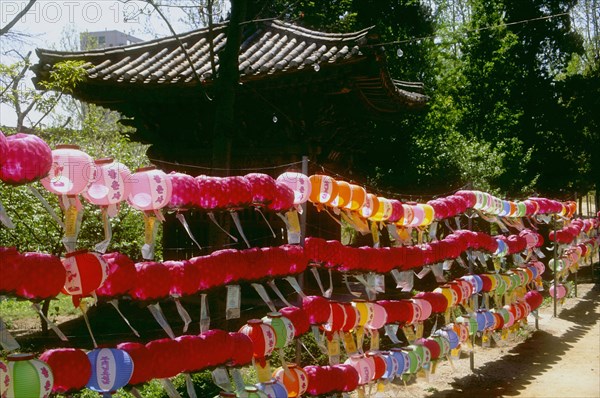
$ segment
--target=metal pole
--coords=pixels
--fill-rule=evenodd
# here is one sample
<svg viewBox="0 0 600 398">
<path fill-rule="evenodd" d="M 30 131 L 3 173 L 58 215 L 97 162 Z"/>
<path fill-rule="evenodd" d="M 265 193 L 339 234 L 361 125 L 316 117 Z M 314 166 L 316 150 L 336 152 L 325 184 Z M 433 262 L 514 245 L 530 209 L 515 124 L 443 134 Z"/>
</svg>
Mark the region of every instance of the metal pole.
<svg viewBox="0 0 600 398">
<path fill-rule="evenodd" d="M 468 250 L 468 268 L 469 274 L 473 275 L 473 265 L 472 250 L 470 247 Z M 472 372 L 475 370 L 474 361 L 474 350 L 469 351 L 470 369 Z M 478 310 L 478 298 L 477 294 L 475 294 L 474 301 L 474 310 Z M 472 228 L 472 220 L 469 216 L 468 219 L 468 228 L 471 232 Z"/>
<path fill-rule="evenodd" d="M 558 267 L 558 261 L 557 257 L 558 247 L 558 242 L 556 238 L 557 228 L 557 219 L 554 213 L 552 217 L 553 222 L 554 240 L 553 256 L 554 262 L 554 278 L 553 311 L 554 317 L 557 317 L 557 294 L 558 288 L 557 290 L 558 279 L 557 275 Z"/>
<path fill-rule="evenodd" d="M 307 209 L 307 204 L 306 202 L 302 204 L 302 213 L 300 216 L 300 224 L 301 234 L 300 245 L 304 247 L 306 235 Z M 302 345 L 299 337 L 296 341 L 296 362 L 300 367 L 301 363 L 301 355 Z M 308 156 L 302 156 L 302 172 L 304 175 L 308 175 Z M 298 281 L 300 288 L 304 290 L 305 280 L 305 275 L 303 271 L 299 276 Z M 298 295 L 298 307 L 302 309 L 302 298 Z"/>
</svg>

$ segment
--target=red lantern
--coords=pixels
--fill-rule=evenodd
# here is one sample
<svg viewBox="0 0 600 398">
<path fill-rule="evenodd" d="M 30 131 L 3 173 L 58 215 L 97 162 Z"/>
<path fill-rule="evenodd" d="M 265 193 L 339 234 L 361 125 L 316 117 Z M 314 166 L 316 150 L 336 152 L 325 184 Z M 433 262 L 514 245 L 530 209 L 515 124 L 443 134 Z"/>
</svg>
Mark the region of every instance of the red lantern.
<svg viewBox="0 0 600 398">
<path fill-rule="evenodd" d="M 308 296 L 303 298 L 303 308 L 306 312 L 308 316 L 309 321 L 312 325 L 316 325 L 323 324 L 327 322 L 329 318 L 331 313 L 331 309 L 330 305 L 328 301 L 322 297 L 318 296 Z"/>
<path fill-rule="evenodd" d="M 67 348 L 61 348 L 48 350 L 41 354 L 39 359 L 47 363 L 52 370 L 54 381 L 52 392 L 62 394 L 79 390 L 85 387 L 91 375 L 92 371 L 91 364 L 86 354 L 81 349 Z"/>
<path fill-rule="evenodd" d="M 222 330 L 212 329 L 201 334 L 200 337 L 204 339 L 207 347 L 211 347 L 208 351 L 212 353 L 208 357 L 209 366 L 216 366 L 225 363 L 231 359 L 233 353 L 232 352 L 233 347 L 230 343 L 230 339 L 228 333 Z"/>
<path fill-rule="evenodd" d="M 272 202 L 268 205 L 268 209 L 275 212 L 286 211 L 290 209 L 294 206 L 294 198 L 295 200 L 294 191 L 282 182 L 276 181 L 276 191 L 275 196 Z"/>
<path fill-rule="evenodd" d="M 198 290 L 198 281 L 200 278 L 200 271 L 197 267 L 191 266 L 189 262 L 184 260 L 185 261 L 167 261 L 162 264 L 170 271 L 171 286 L 170 293 L 172 296 L 179 297 L 196 294 Z"/>
<path fill-rule="evenodd" d="M 20 258 L 19 271 L 21 278 L 21 283 L 17 290 L 17 295 L 25 298 L 38 300 L 55 297 L 61 290 L 64 286 L 66 278 L 66 270 L 58 257 L 48 254 L 31 252 L 23 254 Z"/>
<path fill-rule="evenodd" d="M 528 291 L 525 295 L 525 299 L 529 305 L 531 309 L 531 310 L 535 310 L 541 305 L 543 301 L 543 297 L 541 293 L 536 290 L 530 290 L 532 291 Z"/>
<path fill-rule="evenodd" d="M 22 275 L 19 271 L 20 255 L 15 247 L 0 247 L 0 294 L 11 294 L 15 292 L 20 284 Z"/>
<path fill-rule="evenodd" d="M 108 266 L 108 275 L 101 287 L 96 290 L 97 296 L 110 298 L 123 296 L 129 293 L 129 290 L 134 287 L 136 276 L 136 271 L 134 262 L 126 255 L 114 252 L 102 256 Z"/>
<path fill-rule="evenodd" d="M 209 345 L 207 340 L 200 336 L 188 335 L 183 335 L 174 339 L 178 342 L 180 351 L 187 354 L 181 358 L 181 364 L 183 372 L 192 372 L 201 370 L 209 366 L 209 362 L 207 358 L 206 352 L 212 350 L 216 350 L 216 348 Z"/>
<path fill-rule="evenodd" d="M 342 388 L 342 392 L 350 392 L 355 390 L 358 386 L 359 377 L 358 373 L 355 368 L 349 365 L 344 364 L 335 366 L 341 370 L 342 378 L 341 377 Z"/>
<path fill-rule="evenodd" d="M 285 317 L 291 321 L 294 326 L 296 338 L 302 335 L 308 331 L 310 327 L 310 323 L 307 315 L 305 311 L 297 307 L 284 307 L 278 311 Z"/>
<path fill-rule="evenodd" d="M 345 323 L 346 319 L 346 313 L 344 307 L 341 303 L 335 302 L 330 302 L 330 315 L 327 321 L 323 326 L 323 329 L 327 332 L 334 332 L 341 331 Z"/>
<path fill-rule="evenodd" d="M 252 201 L 252 189 L 251 185 L 247 179 L 241 176 L 229 176 L 221 179 L 221 183 L 224 189 L 224 202 L 220 203 L 220 207 L 227 208 L 233 210 L 248 206 Z"/>
<path fill-rule="evenodd" d="M 263 323 L 262 320 L 254 319 L 250 319 L 238 332 L 245 334 L 252 340 L 253 346 L 253 354 L 255 358 L 263 358 L 271 354 L 275 347 L 276 341 L 275 332 L 271 326 Z"/>
<path fill-rule="evenodd" d="M 245 176 L 251 187 L 252 203 L 257 206 L 266 206 L 272 202 L 276 196 L 277 192 L 277 186 L 275 180 L 271 177 L 265 174 L 259 173 L 250 173 Z"/>
<path fill-rule="evenodd" d="M 52 151 L 45 141 L 34 135 L 20 133 L 6 137 L 6 142 L 7 146 L 4 153 L 0 167 L 0 180 L 10 185 L 18 185 L 36 181 L 46 176 L 52 167 Z"/>
<path fill-rule="evenodd" d="M 6 138 L 6 137 L 2 131 L 0 131 L 0 168 L 1 168 L 5 161 L 8 151 L 8 142 Z"/>
<path fill-rule="evenodd" d="M 135 385 L 143 383 L 152 379 L 155 373 L 154 368 L 157 366 L 161 366 L 159 362 L 147 348 L 145 345 L 133 342 L 125 342 L 117 345 L 118 349 L 125 351 L 129 354 L 133 361 L 134 365 L 133 373 L 129 381 L 129 385 Z"/>
<path fill-rule="evenodd" d="M 202 175 L 195 178 L 198 182 L 199 194 L 197 203 L 202 208 L 208 210 L 213 210 L 219 208 L 224 201 L 224 188 L 219 177 L 211 177 Z"/>
<path fill-rule="evenodd" d="M 84 250 L 68 253 L 62 261 L 66 271 L 66 278 L 64 287 L 62 293 L 73 296 L 88 296 L 103 284 L 108 275 L 108 265 L 100 255 L 96 253 L 92 253 Z"/>
<path fill-rule="evenodd" d="M 173 209 L 188 209 L 198 205 L 198 199 L 200 195 L 200 189 L 197 180 L 193 177 L 183 173 L 171 172 L 168 176 L 171 181 L 172 188 L 172 192 L 170 200 L 167 206 Z"/>
<path fill-rule="evenodd" d="M 171 276 L 168 269 L 163 264 L 155 262 L 143 262 L 135 264 L 136 270 L 136 282 L 134 286 L 130 291 L 133 298 L 144 301 L 147 300 L 155 300 L 168 297 L 171 287 Z"/>
<path fill-rule="evenodd" d="M 253 344 L 251 339 L 246 335 L 242 333 L 229 333 L 229 343 L 232 349 L 231 361 L 229 365 L 232 366 L 242 366 L 246 365 L 252 361 L 253 353 Z"/>
<path fill-rule="evenodd" d="M 160 339 L 152 341 L 146 344 L 148 351 L 156 362 L 156 366 L 154 366 L 152 378 L 167 378 L 175 376 L 183 371 L 183 364 L 181 359 L 185 357 L 187 353 L 183 351 L 177 341 L 169 338 Z"/>
</svg>

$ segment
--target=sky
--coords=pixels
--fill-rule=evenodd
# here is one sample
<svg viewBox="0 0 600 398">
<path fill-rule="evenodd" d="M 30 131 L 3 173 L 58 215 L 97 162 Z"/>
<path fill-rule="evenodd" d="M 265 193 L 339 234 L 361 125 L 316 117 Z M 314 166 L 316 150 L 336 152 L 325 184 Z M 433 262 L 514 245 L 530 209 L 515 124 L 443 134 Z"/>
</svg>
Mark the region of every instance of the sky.
<svg viewBox="0 0 600 398">
<path fill-rule="evenodd" d="M 47 0 L 38 0 L 25 16 L 10 31 L 29 35 L 23 41 L 0 39 L 0 62 L 8 64 L 19 60 L 11 49 L 15 49 L 24 54 L 37 48 L 70 49 L 79 43 L 79 33 L 109 30 L 118 30 L 144 40 L 171 35 L 168 27 L 155 12 L 148 16 L 150 9 L 145 2 L 133 0 L 65 0 L 61 1 Z M 0 25 L 5 26 L 28 2 L 24 0 L 0 0 Z M 164 11 L 177 34 L 191 29 L 180 20 L 185 16 L 178 8 L 165 8 Z M 15 126 L 16 116 L 13 109 L 3 104 L 0 108 L 0 125 Z M 36 64 L 37 60 L 34 54 L 31 61 Z M 29 78 L 26 83 L 31 84 Z"/>
</svg>

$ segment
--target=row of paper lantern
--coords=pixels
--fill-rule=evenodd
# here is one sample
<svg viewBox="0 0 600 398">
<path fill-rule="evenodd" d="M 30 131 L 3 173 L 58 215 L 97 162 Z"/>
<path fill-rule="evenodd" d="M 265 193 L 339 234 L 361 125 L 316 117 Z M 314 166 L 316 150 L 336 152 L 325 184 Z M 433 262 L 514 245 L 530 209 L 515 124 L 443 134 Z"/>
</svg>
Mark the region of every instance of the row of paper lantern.
<svg viewBox="0 0 600 398">
<path fill-rule="evenodd" d="M 327 241 L 317 238 L 307 238 L 305 247 L 285 245 L 278 247 L 256 248 L 244 250 L 226 249 L 208 255 L 181 261 L 151 262 L 134 263 L 127 256 L 117 253 L 101 255 L 91 252 L 81 251 L 70 253 L 61 261 L 58 257 L 42 253 L 20 253 L 14 248 L 0 246 L 0 268 L 3 276 L 0 280 L 0 293 L 13 295 L 32 300 L 39 300 L 54 297 L 60 292 L 77 296 L 86 296 L 95 291 L 99 297 L 113 298 L 128 295 L 137 300 L 156 300 L 172 296 L 187 296 L 216 287 L 243 281 L 256 281 L 266 278 L 282 277 L 301 273 L 310 262 L 345 272 L 363 270 L 385 273 L 395 269 L 406 270 L 460 256 L 469 248 L 497 254 L 502 245 L 507 255 L 540 246 L 543 242 L 539 234 L 526 230 L 508 237 L 492 237 L 484 233 L 465 230 L 458 230 L 441 240 L 426 245 L 389 248 L 353 248 L 344 246 L 338 241 Z M 598 248 L 598 239 L 594 238 L 566 249 L 555 268 L 552 258 L 550 267 L 559 271 L 576 267 L 581 258 L 588 258 Z"/>
<path fill-rule="evenodd" d="M 168 177 L 163 171 L 146 168 L 132 174 L 126 166 L 110 159 L 100 159 L 95 161 L 87 154 L 74 145 L 59 145 L 53 152 L 46 143 L 36 135 L 16 134 L 5 138 L 2 133 L 0 179 L 6 183 L 16 185 L 32 182 L 41 179 L 45 188 L 58 195 L 83 195 L 90 203 L 100 206 L 113 206 L 126 199 L 134 207 L 143 211 L 157 210 L 166 206 L 173 209 L 183 209 L 196 207 L 206 209 L 233 209 L 254 205 L 282 211 L 307 201 L 320 205 L 356 212 L 361 216 L 376 221 L 386 221 L 405 226 L 425 226 L 433 221 L 462 213 L 469 207 L 501 216 L 518 217 L 537 214 L 557 213 L 570 218 L 575 211 L 574 201 L 563 203 L 543 198 L 531 198 L 522 202 L 505 201 L 481 191 L 460 191 L 455 195 L 430 201 L 426 204 L 403 204 L 398 200 L 381 197 L 368 193 L 360 186 L 318 174 L 308 177 L 302 173 L 288 172 L 281 175 L 276 180 L 266 174 L 252 173 L 245 176 L 219 177 L 200 176 L 196 178 L 180 173 L 171 173 Z"/>
<path fill-rule="evenodd" d="M 12 354 L 8 356 L 8 363 L 0 362 L 0 396 L 20 398 L 47 397 L 51 393 L 68 393 L 80 390 L 85 387 L 101 393 L 113 392 L 126 385 L 137 385 L 153 379 L 169 378 L 183 372 L 193 372 L 226 364 L 233 367 L 246 365 L 252 361 L 252 342 L 248 337 L 240 333 L 229 333 L 214 329 L 198 335 L 184 335 L 174 339 L 166 339 L 154 340 L 146 344 L 136 343 L 121 343 L 115 348 L 101 348 L 86 352 L 80 349 L 62 348 L 47 350 L 36 360 L 32 354 Z"/>
<path fill-rule="evenodd" d="M 598 229 L 599 225 L 599 219 L 576 219 L 561 229 L 555 232 L 551 231 L 549 234 L 549 241 L 556 241 L 562 244 L 568 244 L 574 241 L 582 232 L 586 234 L 591 233 L 594 229 Z"/>
</svg>

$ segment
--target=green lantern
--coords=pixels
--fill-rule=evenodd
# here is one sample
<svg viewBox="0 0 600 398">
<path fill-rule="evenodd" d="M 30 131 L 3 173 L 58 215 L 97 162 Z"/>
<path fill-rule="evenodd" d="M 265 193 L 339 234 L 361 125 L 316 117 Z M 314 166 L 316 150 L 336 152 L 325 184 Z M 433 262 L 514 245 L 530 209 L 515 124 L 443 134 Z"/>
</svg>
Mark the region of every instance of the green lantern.
<svg viewBox="0 0 600 398">
<path fill-rule="evenodd" d="M 278 312 L 269 312 L 267 316 L 262 319 L 265 324 L 268 324 L 274 329 L 276 337 L 276 343 L 275 348 L 282 349 L 293 340 L 295 333 L 295 329 L 290 321 L 286 318 L 282 317 L 282 314 Z"/>
<path fill-rule="evenodd" d="M 46 363 L 35 358 L 34 354 L 13 354 L 8 356 L 7 373 L 11 379 L 6 390 L 6 397 L 11 398 L 44 398 L 49 397 L 52 391 L 53 383 L 53 375 L 51 369 Z"/>
</svg>

